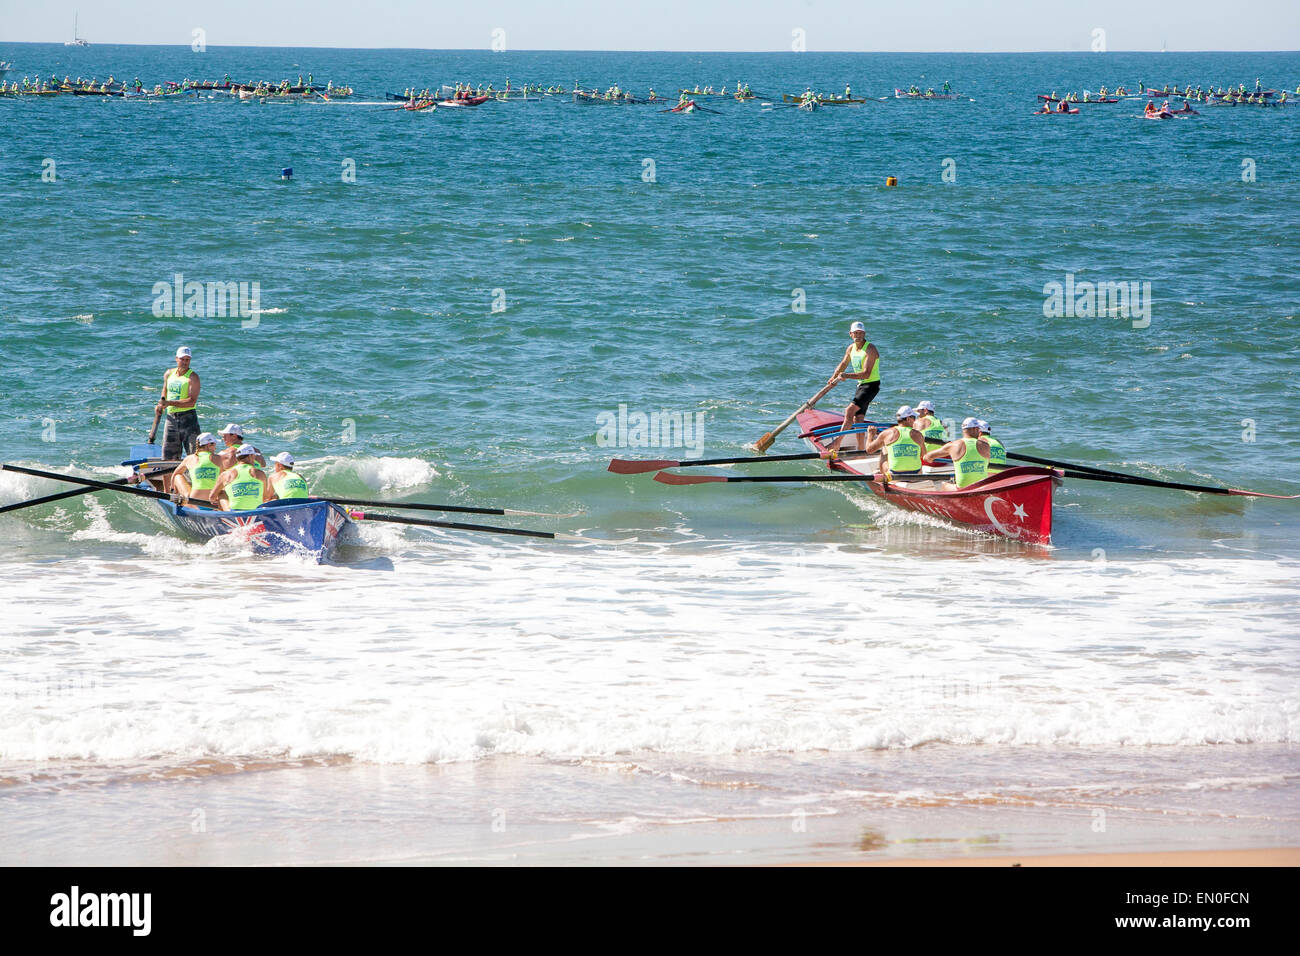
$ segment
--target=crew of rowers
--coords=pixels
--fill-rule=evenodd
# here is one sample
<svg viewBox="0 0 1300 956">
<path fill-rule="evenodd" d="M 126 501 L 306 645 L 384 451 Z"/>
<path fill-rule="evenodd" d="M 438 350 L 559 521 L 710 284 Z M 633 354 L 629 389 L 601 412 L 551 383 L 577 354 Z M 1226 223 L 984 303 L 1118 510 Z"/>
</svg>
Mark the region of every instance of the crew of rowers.
<svg viewBox="0 0 1300 956">
<path fill-rule="evenodd" d="M 754 98 L 754 95 L 749 85 L 738 80 L 734 92 L 729 92 L 725 82 L 720 89 L 715 91 L 711 84 L 702 87 L 697 83 L 693 90 L 683 89 L 679 91 L 683 94 L 733 96 L 738 99 Z"/>
<path fill-rule="evenodd" d="M 1167 99 L 1157 108 L 1153 100 L 1147 102 L 1144 109 L 1144 114 L 1148 116 L 1167 117 L 1172 116 L 1177 112 L 1194 112 L 1184 99 L 1182 110 L 1177 111 L 1171 110 Z"/>
<path fill-rule="evenodd" d="M 160 95 L 188 90 L 248 90 L 263 95 L 282 95 L 290 92 L 323 91 L 313 85 L 312 75 L 308 74 L 306 85 L 300 75 L 295 89 L 286 78 L 278 84 L 262 81 L 244 84 L 232 82 L 227 73 L 220 83 L 213 81 L 195 81 L 185 78 L 181 82 L 171 81 L 147 89 L 138 77 L 131 81 L 118 81 L 112 74 L 104 81 L 67 75 L 60 81 L 56 74 L 45 80 L 24 76 L 20 84 L 16 80 L 6 85 L 0 81 L 0 93 L 84 93 L 117 94 L 127 93 Z M 335 87 L 331 79 L 323 89 L 325 93 L 341 96 L 351 95 L 351 87 Z"/>
<path fill-rule="evenodd" d="M 953 481 L 944 483 L 946 488 L 962 488 L 988 477 L 992 467 L 1006 467 L 1007 453 L 1001 443 L 990 435 L 990 426 L 986 421 L 970 416 L 963 421 L 961 438 L 946 440 L 946 426 L 938 419 L 933 402 L 924 399 L 914 407 L 903 405 L 895 414 L 896 424 L 881 431 L 874 424 L 863 430 L 866 410 L 880 390 L 880 356 L 877 347 L 868 341 L 864 323 L 855 320 L 850 327 L 851 342 L 827 383 L 828 388 L 845 381 L 855 385 L 855 394 L 846 409 L 843 421 L 823 456 L 831 460 L 839 456 L 841 445 L 848 434 L 855 435 L 859 454 L 879 454 L 878 470 L 886 479 L 900 475 L 922 475 L 924 466 L 944 466 L 950 461 L 953 467 Z M 936 474 L 934 480 L 941 481 L 946 475 Z"/>
<path fill-rule="evenodd" d="M 275 467 L 269 477 L 264 470 L 267 463 L 257 448 L 245 440 L 242 426 L 232 422 L 215 434 L 199 431 L 196 407 L 201 393 L 199 374 L 191 368 L 192 350 L 183 345 L 175 351 L 176 366 L 165 371 L 159 400 L 155 407 L 155 431 L 151 431 L 149 441 L 154 440 L 158 418 L 167 413 L 162 445 L 163 461 L 181 460 L 174 470 L 161 479 L 162 490 L 170 494 L 177 505 L 193 499 L 223 510 L 247 510 L 258 507 L 266 501 L 309 497 L 306 482 L 293 470 L 294 458 L 285 451 L 273 458 Z M 137 474 L 130 479 L 135 484 L 143 479 Z M 224 447 L 218 450 L 219 435 Z"/>
<path fill-rule="evenodd" d="M 945 81 L 942 86 L 941 93 L 937 93 L 933 88 L 928 88 L 923 92 L 916 85 L 911 85 L 907 91 L 908 95 L 916 97 L 933 97 L 941 95 L 951 95 L 953 92 L 949 81 Z"/>
<path fill-rule="evenodd" d="M 887 480 L 903 475 L 922 475 L 924 466 L 946 468 L 950 461 L 953 471 L 951 480 L 942 482 L 945 489 L 961 489 L 989 477 L 993 468 L 1007 467 L 1007 452 L 1002 443 L 991 435 L 988 421 L 969 416 L 963 421 L 961 437 L 945 441 L 945 427 L 936 416 L 934 404 L 928 400 L 920 402 L 915 408 L 905 405 L 896 410 L 896 425 L 879 431 L 874 425 L 867 429 L 863 451 L 868 454 L 880 453 L 877 471 Z"/>
<path fill-rule="evenodd" d="M 307 483 L 294 469 L 295 459 L 286 451 L 272 458 L 274 467 L 269 475 L 263 470 L 267 463 L 256 447 L 244 441 L 242 427 L 232 422 L 218 432 L 225 447 L 218 451 L 218 436 L 205 432 L 198 436 L 195 451 L 184 458 L 163 485 L 177 504 L 187 501 L 203 501 L 220 510 L 238 511 L 255 509 L 272 500 L 307 499 L 309 495 Z"/>
</svg>

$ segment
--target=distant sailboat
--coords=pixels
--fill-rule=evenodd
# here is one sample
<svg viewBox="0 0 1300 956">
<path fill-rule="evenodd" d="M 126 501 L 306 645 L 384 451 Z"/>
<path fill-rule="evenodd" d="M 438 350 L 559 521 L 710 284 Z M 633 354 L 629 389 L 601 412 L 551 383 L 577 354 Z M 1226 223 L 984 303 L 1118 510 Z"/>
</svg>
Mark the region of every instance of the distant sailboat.
<svg viewBox="0 0 1300 956">
<path fill-rule="evenodd" d="M 74 36 L 72 40 L 64 42 L 66 47 L 87 47 L 90 45 L 89 41 L 77 36 L 78 30 L 78 22 L 79 12 L 74 14 Z"/>
<path fill-rule="evenodd" d="M 1160 51 L 1162 54 L 1167 52 L 1166 48 L 1166 44 L 1164 40 L 1162 40 L 1162 46 Z"/>
</svg>

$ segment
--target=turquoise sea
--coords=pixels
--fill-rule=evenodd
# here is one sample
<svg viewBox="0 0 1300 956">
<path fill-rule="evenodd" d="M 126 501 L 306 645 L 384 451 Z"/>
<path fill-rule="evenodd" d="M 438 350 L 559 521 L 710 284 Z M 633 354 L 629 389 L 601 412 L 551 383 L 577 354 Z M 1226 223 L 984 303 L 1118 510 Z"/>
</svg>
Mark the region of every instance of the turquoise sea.
<svg viewBox="0 0 1300 956">
<path fill-rule="evenodd" d="M 300 73 L 356 90 L 330 103 L 136 102 L 72 96 L 0 99 L 0 461 L 104 477 L 147 435 L 160 379 L 178 345 L 193 348 L 205 429 L 239 421 L 263 452 L 292 451 L 317 492 L 581 514 L 513 524 L 607 539 L 578 547 L 361 524 L 324 568 L 178 539 L 146 502 L 105 492 L 0 517 L 0 810 L 11 824 L 0 860 L 50 863 L 77 846 L 97 860 L 161 861 L 194 805 L 235 823 L 177 858 L 196 863 L 260 858 L 264 824 L 303 838 L 272 860 L 683 860 L 689 847 L 750 860 L 939 853 L 996 831 L 1002 847 L 1277 845 L 1297 830 L 1300 504 L 1071 481 L 1058 491 L 1053 549 L 1026 548 L 890 509 L 843 485 L 669 487 L 605 471 L 610 457 L 737 456 L 825 383 L 859 319 L 883 356 L 876 418 L 928 397 L 943 418 L 986 417 L 1009 449 L 1188 483 L 1300 494 L 1299 108 L 1214 108 L 1160 123 L 1141 119 L 1142 100 L 1082 107 L 1079 116 L 1033 116 L 1035 93 L 1171 83 L 1297 88 L 1300 54 L 826 54 L 506 53 L 0 44 L 10 75 L 295 80 Z M 676 93 L 683 86 L 750 83 L 761 102 L 705 101 L 717 114 L 665 115 L 655 106 L 580 106 L 563 97 L 416 114 L 391 107 L 386 91 L 510 81 Z M 175 279 L 257 284 L 260 316 L 158 317 L 154 301 Z M 623 408 L 701 422 L 694 447 L 609 446 L 599 424 Z M 1146 316 L 1045 315 L 1048 287 L 1136 282 Z M 333 794 L 392 803 L 358 844 L 321 837 Z M 760 105 L 807 88 L 841 93 L 846 83 L 868 103 L 809 112 Z M 148 806 L 132 857 L 89 822 Z M 59 490 L 53 483 L 0 473 L 0 504 Z M 892 88 L 951 81 L 956 102 L 898 102 Z M 446 826 L 417 836 L 420 800 L 445 801 Z M 504 843 L 492 813 L 505 805 L 525 835 Z M 304 795 L 286 802 L 256 769 L 280 774 Z M 789 826 L 792 812 L 827 820 L 828 831 Z M 1107 835 L 1088 825 L 1100 807 L 1120 821 Z M 772 452 L 804 451 L 790 428 Z M 814 473 L 798 462 L 752 473 Z"/>
</svg>

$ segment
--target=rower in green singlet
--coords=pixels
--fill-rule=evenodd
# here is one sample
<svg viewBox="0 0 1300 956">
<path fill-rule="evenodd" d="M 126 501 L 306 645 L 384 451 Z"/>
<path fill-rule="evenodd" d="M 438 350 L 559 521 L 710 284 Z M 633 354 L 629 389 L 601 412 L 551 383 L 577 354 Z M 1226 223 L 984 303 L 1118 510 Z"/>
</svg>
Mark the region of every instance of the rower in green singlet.
<svg viewBox="0 0 1300 956">
<path fill-rule="evenodd" d="M 1007 451 L 1001 442 L 990 434 L 990 427 L 987 421 L 980 419 L 979 424 L 982 439 L 990 446 L 990 467 L 1007 467 Z"/>
<path fill-rule="evenodd" d="M 254 464 L 256 450 L 252 445 L 244 444 L 237 449 L 237 460 L 235 466 L 222 472 L 210 493 L 210 500 L 221 510 L 236 511 L 253 510 L 272 498 L 271 486 L 265 473 Z"/>
<path fill-rule="evenodd" d="M 915 427 L 917 411 L 905 405 L 896 411 L 896 425 L 877 434 L 874 427 L 868 429 L 868 441 L 864 450 L 868 454 L 881 451 L 878 463 L 878 472 L 888 480 L 891 475 L 920 474 L 922 470 L 922 458 L 925 445 L 923 434 Z"/>
<path fill-rule="evenodd" d="M 915 427 L 922 433 L 925 438 L 927 445 L 938 445 L 944 442 L 945 427 L 937 417 L 934 404 L 927 399 L 918 403 L 915 407 L 918 415 Z"/>
<path fill-rule="evenodd" d="M 961 437 L 927 453 L 922 459 L 925 465 L 937 465 L 938 458 L 951 458 L 954 470 L 954 480 L 946 484 L 950 490 L 964 488 L 988 477 L 989 472 L 990 446 L 980 436 L 980 421 L 972 416 L 963 420 Z"/>
<path fill-rule="evenodd" d="M 205 432 L 197 437 L 197 450 L 185 458 L 171 475 L 171 488 L 174 494 L 180 497 L 205 501 L 209 500 L 211 491 L 223 469 L 215 454 L 217 445 L 217 437 L 210 433 Z"/>
<path fill-rule="evenodd" d="M 270 481 L 275 498 L 280 500 L 303 499 L 310 498 L 306 481 L 293 470 L 294 458 L 287 452 L 282 452 L 274 457 L 274 469 L 270 477 Z"/>
</svg>

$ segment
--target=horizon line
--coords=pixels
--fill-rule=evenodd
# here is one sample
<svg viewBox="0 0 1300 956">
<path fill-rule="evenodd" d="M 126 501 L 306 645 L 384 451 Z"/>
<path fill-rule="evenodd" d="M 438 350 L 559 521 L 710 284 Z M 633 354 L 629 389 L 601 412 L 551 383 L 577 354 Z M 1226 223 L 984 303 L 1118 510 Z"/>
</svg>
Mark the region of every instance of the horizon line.
<svg viewBox="0 0 1300 956">
<path fill-rule="evenodd" d="M 821 50 L 796 52 L 788 49 L 668 50 L 514 48 L 503 51 L 494 51 L 487 47 L 461 48 L 430 48 L 374 46 L 292 46 L 249 44 L 208 44 L 205 51 L 228 49 L 345 50 L 368 51 L 459 53 L 507 53 L 516 52 L 539 53 L 643 53 L 700 55 L 711 54 L 787 54 L 791 56 L 805 56 L 810 54 L 841 55 L 935 55 L 939 54 L 982 55 L 1072 54 L 1101 57 L 1117 53 L 1129 54 L 1148 53 L 1160 55 L 1202 53 L 1235 54 L 1300 54 L 1300 50 L 1256 50 L 1188 49 L 1173 50 L 1109 49 L 1105 51 L 1040 49 L 1034 50 Z M 185 43 L 168 44 L 96 41 L 88 43 L 90 48 L 124 46 L 190 49 L 190 45 Z M 0 40 L 0 45 L 34 45 L 61 47 L 69 49 L 87 49 L 82 47 L 71 47 L 63 40 Z"/>
</svg>

